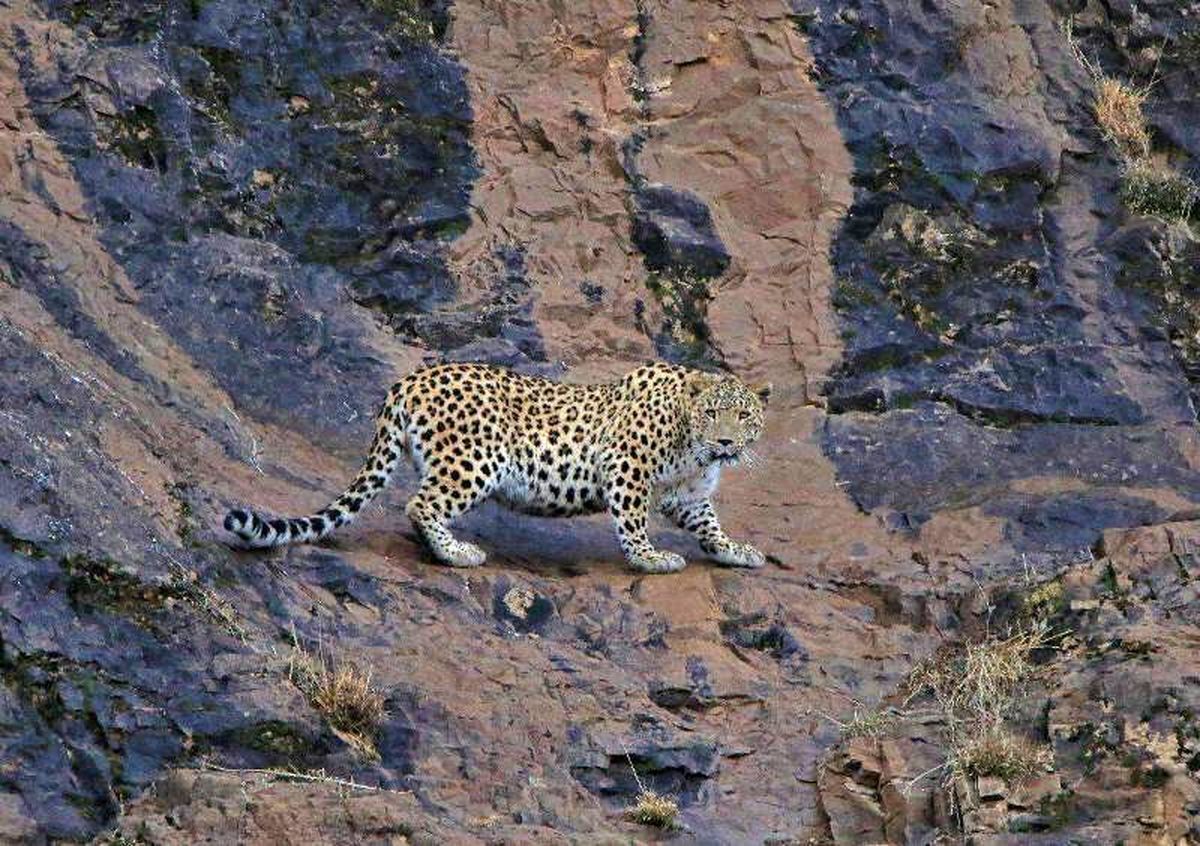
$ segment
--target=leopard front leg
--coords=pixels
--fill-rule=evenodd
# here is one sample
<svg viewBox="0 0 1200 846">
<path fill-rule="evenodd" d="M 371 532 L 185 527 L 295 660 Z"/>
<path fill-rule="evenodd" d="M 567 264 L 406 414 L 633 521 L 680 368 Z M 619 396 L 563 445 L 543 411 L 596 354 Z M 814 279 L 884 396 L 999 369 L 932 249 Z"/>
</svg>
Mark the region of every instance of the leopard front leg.
<svg viewBox="0 0 1200 846">
<path fill-rule="evenodd" d="M 686 566 L 686 560 L 678 554 L 653 548 L 647 532 L 647 523 L 651 492 L 648 475 L 638 465 L 627 458 L 620 458 L 606 464 L 605 481 L 605 494 L 609 512 L 613 520 L 621 546 L 628 563 L 633 569 L 648 573 L 665 573 L 678 572 Z"/>
<path fill-rule="evenodd" d="M 759 568 L 765 564 L 765 555 L 750 544 L 737 542 L 727 536 L 721 526 L 714 507 L 709 497 L 716 481 L 712 485 L 682 486 L 669 492 L 661 499 L 660 506 L 663 513 L 680 527 L 692 533 L 697 539 L 702 549 L 717 562 L 730 567 Z"/>
</svg>

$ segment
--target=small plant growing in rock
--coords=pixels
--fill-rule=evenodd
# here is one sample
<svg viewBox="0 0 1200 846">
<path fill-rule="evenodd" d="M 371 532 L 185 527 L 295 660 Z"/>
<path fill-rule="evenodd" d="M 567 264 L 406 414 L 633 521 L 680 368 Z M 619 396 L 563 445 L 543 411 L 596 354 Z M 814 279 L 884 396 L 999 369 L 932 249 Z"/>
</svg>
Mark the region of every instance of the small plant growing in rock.
<svg viewBox="0 0 1200 846">
<path fill-rule="evenodd" d="M 638 823 L 659 828 L 666 831 L 674 831 L 680 827 L 678 820 L 678 803 L 670 797 L 662 795 L 647 788 L 640 778 L 629 754 L 626 751 L 626 758 L 639 789 L 639 794 L 634 804 L 627 809 L 626 816 L 631 820 Z"/>
<path fill-rule="evenodd" d="M 1177 172 L 1165 165 L 1159 164 L 1149 159 L 1139 159 L 1128 164 L 1123 170 L 1121 186 L 1122 197 L 1127 207 L 1138 214 L 1158 216 L 1171 221 L 1185 221 L 1190 217 L 1200 195 L 1200 185 L 1186 175 Z"/>
<path fill-rule="evenodd" d="M 997 777 L 1008 783 L 1014 783 L 1046 771 L 1053 763 L 1053 753 L 1047 746 L 1036 744 L 1000 726 L 991 726 L 980 733 L 966 738 L 955 750 L 953 765 L 957 775 L 971 775 L 979 777 Z"/>
<path fill-rule="evenodd" d="M 368 5 L 388 18 L 394 31 L 414 41 L 421 42 L 430 42 L 436 39 L 436 33 L 433 25 L 419 0 L 368 0 Z"/>
<path fill-rule="evenodd" d="M 860 737 L 879 737 L 884 735 L 894 727 L 897 721 L 897 717 L 894 713 L 887 711 L 869 711 L 861 712 L 856 709 L 850 719 L 841 725 L 843 737 L 847 738 Z"/>
<path fill-rule="evenodd" d="M 1016 695 L 1020 685 L 1036 675 L 1036 669 L 1029 659 L 1033 651 L 1050 645 L 1055 637 L 1043 622 L 1004 638 L 992 637 L 949 652 L 938 653 L 917 666 L 908 680 L 909 702 L 928 694 L 945 723 L 950 752 L 944 767 L 948 778 L 993 775 L 1009 781 L 1018 781 L 1046 769 L 1054 762 L 1049 748 L 1035 744 L 1013 733 L 1005 724 L 1016 707 Z"/>
<path fill-rule="evenodd" d="M 627 812 L 630 819 L 641 824 L 652 826 L 665 830 L 676 830 L 679 826 L 677 819 L 678 811 L 678 805 L 676 801 L 668 797 L 660 795 L 651 790 L 642 790 L 635 803 Z"/>
<path fill-rule="evenodd" d="M 1151 138 L 1142 109 L 1151 89 L 1151 85 L 1139 87 L 1107 75 L 1097 61 L 1088 57 L 1074 37 L 1072 20 L 1068 19 L 1064 29 L 1066 41 L 1077 61 L 1093 80 L 1095 89 L 1092 112 L 1102 133 L 1118 150 L 1126 160 L 1133 160 L 1147 156 L 1150 151 Z"/>
<path fill-rule="evenodd" d="M 849 719 L 843 721 L 826 714 L 820 715 L 839 727 L 843 739 L 862 737 L 876 738 L 888 734 L 906 714 L 891 707 L 871 709 L 855 700 L 856 707 Z"/>
<path fill-rule="evenodd" d="M 1067 608 L 1067 603 L 1065 590 L 1061 581 L 1055 579 L 1036 586 L 1025 595 L 1022 601 L 1022 609 L 1026 616 L 1034 620 L 1049 620 Z"/>
<path fill-rule="evenodd" d="M 385 714 L 383 695 L 375 688 L 370 671 L 364 671 L 351 663 L 335 664 L 330 658 L 322 653 L 314 656 L 305 651 L 293 634 L 294 647 L 289 668 L 289 678 L 306 695 L 313 707 L 323 715 L 337 734 L 353 747 L 368 757 L 376 758 L 375 737 Z"/>
<path fill-rule="evenodd" d="M 712 297 L 711 286 L 715 281 L 686 268 L 664 272 L 652 271 L 647 275 L 646 286 L 661 303 L 663 312 L 663 327 L 673 342 L 695 359 L 703 359 L 708 351 L 709 339 L 709 329 L 707 323 L 707 307 Z"/>
<path fill-rule="evenodd" d="M 1021 632 L 1004 639 L 991 638 L 950 653 L 938 653 L 918 665 L 909 678 L 910 700 L 924 692 L 929 692 L 946 713 L 952 716 L 976 716 L 990 718 L 1003 718 L 1011 708 L 1015 686 L 1032 674 L 1033 668 L 1028 659 L 1030 651 L 1048 641 L 1048 634 L 1041 626 L 1027 632 Z"/>
<path fill-rule="evenodd" d="M 1139 87 L 1107 75 L 1096 61 L 1088 58 L 1073 38 L 1069 22 L 1064 34 L 1077 60 L 1093 79 L 1095 86 L 1093 113 L 1103 136 L 1116 147 L 1124 162 L 1121 179 L 1121 196 L 1127 207 L 1136 214 L 1151 215 L 1174 221 L 1187 221 L 1200 195 L 1200 187 L 1193 179 L 1152 158 L 1151 135 L 1142 109 L 1153 87 L 1153 82 Z"/>
<path fill-rule="evenodd" d="M 1121 80 L 1106 76 L 1092 68 L 1096 83 L 1096 89 L 1093 113 L 1104 136 L 1126 156 L 1132 159 L 1146 156 L 1150 149 L 1150 136 L 1142 109 L 1149 93 L 1149 88 L 1137 88 Z"/>
</svg>

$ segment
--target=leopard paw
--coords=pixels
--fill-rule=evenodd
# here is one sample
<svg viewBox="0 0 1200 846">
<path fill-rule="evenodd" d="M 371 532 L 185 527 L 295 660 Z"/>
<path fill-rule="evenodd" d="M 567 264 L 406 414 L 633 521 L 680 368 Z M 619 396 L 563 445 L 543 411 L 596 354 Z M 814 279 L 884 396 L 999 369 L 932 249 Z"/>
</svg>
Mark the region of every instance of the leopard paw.
<svg viewBox="0 0 1200 846">
<path fill-rule="evenodd" d="M 486 552 L 474 544 L 463 541 L 457 541 L 453 546 L 445 550 L 443 554 L 438 556 L 443 562 L 452 567 L 468 568 L 481 566 L 486 559 Z"/>
<path fill-rule="evenodd" d="M 729 544 L 716 550 L 712 554 L 713 559 L 723 566 L 755 569 L 763 567 L 766 563 L 766 559 L 763 553 L 750 544 L 730 542 Z"/>
<path fill-rule="evenodd" d="M 672 552 L 653 550 L 642 555 L 630 558 L 629 563 L 633 569 L 646 573 L 658 574 L 678 572 L 686 566 L 687 562 L 681 555 Z"/>
</svg>

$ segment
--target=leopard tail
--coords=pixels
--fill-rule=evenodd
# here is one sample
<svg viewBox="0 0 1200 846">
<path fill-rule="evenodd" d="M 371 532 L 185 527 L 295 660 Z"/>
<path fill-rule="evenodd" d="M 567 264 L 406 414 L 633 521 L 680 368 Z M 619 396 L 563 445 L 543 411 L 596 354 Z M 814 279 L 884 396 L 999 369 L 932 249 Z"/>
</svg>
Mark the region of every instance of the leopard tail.
<svg viewBox="0 0 1200 846">
<path fill-rule="evenodd" d="M 390 482 L 402 454 L 407 451 L 407 419 L 394 389 L 376 421 L 377 427 L 369 454 L 363 466 L 344 492 L 327 507 L 308 517 L 269 519 L 250 510 L 236 509 L 229 511 L 223 521 L 224 528 L 233 534 L 248 548 L 264 548 L 315 541 L 350 523 Z"/>
</svg>

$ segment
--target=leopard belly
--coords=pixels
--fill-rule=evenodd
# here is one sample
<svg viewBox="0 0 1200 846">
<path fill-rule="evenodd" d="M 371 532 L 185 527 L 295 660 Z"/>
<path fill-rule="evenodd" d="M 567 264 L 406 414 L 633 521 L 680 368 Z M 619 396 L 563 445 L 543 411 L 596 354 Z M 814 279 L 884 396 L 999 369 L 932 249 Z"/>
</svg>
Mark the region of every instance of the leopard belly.
<svg viewBox="0 0 1200 846">
<path fill-rule="evenodd" d="M 561 517 L 592 513 L 605 510 L 607 506 L 597 445 L 582 439 L 567 441 L 552 428 L 536 436 L 522 438 L 508 471 L 491 497 L 511 510 L 536 516 Z"/>
</svg>

